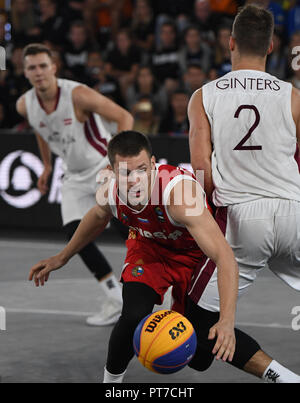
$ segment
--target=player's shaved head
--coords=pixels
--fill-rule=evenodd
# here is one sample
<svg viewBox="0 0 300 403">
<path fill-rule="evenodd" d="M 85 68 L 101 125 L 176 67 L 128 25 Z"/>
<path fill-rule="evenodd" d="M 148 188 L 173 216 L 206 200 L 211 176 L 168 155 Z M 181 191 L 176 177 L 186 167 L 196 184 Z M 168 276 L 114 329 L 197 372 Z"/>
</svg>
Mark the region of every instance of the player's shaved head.
<svg viewBox="0 0 300 403">
<path fill-rule="evenodd" d="M 152 156 L 152 148 L 151 144 L 149 140 L 146 136 L 141 133 L 134 131 L 123 131 L 117 135 L 109 142 L 108 147 L 108 156 L 111 166 L 114 166 L 116 154 L 124 157 L 131 157 L 139 155 L 142 150 L 146 151 L 150 159 Z"/>
<path fill-rule="evenodd" d="M 274 29 L 274 18 L 271 12 L 257 5 L 247 5 L 240 10 L 235 19 L 233 26 L 232 37 L 235 39 L 239 53 L 243 56 L 256 56 L 265 57 L 267 54 L 272 40 Z"/>
</svg>

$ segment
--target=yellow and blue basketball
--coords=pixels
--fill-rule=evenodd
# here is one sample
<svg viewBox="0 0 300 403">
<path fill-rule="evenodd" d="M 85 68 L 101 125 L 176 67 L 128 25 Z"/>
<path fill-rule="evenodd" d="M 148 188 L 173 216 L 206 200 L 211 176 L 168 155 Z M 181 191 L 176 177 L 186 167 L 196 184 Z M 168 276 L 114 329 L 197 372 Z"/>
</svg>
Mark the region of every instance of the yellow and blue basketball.
<svg viewBox="0 0 300 403">
<path fill-rule="evenodd" d="M 142 365 L 148 369 L 156 373 L 167 374 L 175 373 L 185 367 L 191 360 L 196 351 L 197 343 L 196 335 L 192 325 L 184 316 L 176 312 L 168 310 L 162 310 L 153 313 L 144 318 L 137 327 L 134 334 L 133 343 L 135 353 Z"/>
</svg>

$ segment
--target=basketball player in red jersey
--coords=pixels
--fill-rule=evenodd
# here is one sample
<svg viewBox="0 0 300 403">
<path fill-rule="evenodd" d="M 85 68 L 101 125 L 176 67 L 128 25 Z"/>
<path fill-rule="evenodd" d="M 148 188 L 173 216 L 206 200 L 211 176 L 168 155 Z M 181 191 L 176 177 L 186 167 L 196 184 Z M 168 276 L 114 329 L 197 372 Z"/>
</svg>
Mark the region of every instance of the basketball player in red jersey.
<svg viewBox="0 0 300 403">
<path fill-rule="evenodd" d="M 200 185 L 191 174 L 186 171 L 167 165 L 156 165 L 148 138 L 139 133 L 131 131 L 121 133 L 111 140 L 108 147 L 108 154 L 111 166 L 110 177 L 106 183 L 101 185 L 97 193 L 97 205 L 86 214 L 70 242 L 58 255 L 37 263 L 30 271 L 29 280 L 34 279 L 36 286 L 43 285 L 48 279 L 50 272 L 63 266 L 79 250 L 103 231 L 112 215 L 131 228 L 127 246 L 128 250 L 122 275 L 123 287 L 123 306 L 122 315 L 112 331 L 104 377 L 104 383 L 122 382 L 127 366 L 134 354 L 132 343 L 134 331 L 139 322 L 152 311 L 155 304 L 160 304 L 167 289 L 173 285 L 174 309 L 183 313 L 186 292 L 194 270 L 199 264 L 204 267 L 208 255 L 218 266 L 218 275 L 221 305 L 220 320 L 210 330 L 209 339 L 216 339 L 212 352 L 220 359 L 231 361 L 235 350 L 234 322 L 238 283 L 237 278 L 237 267 L 232 251 L 206 206 L 205 195 Z"/>
</svg>

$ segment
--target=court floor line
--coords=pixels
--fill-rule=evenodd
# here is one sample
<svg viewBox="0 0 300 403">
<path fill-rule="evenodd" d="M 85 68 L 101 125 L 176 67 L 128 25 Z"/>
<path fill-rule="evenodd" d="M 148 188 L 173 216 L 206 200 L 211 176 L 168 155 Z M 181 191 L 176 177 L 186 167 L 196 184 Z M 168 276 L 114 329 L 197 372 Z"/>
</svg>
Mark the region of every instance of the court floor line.
<svg viewBox="0 0 300 403">
<path fill-rule="evenodd" d="M 53 315 L 64 316 L 70 316 L 83 317 L 95 314 L 95 312 L 88 312 L 72 311 L 54 310 L 34 309 L 12 308 L 6 308 L 6 313 L 31 314 Z M 237 322 L 236 326 L 255 327 L 261 328 L 282 329 L 292 329 L 291 325 L 285 325 L 277 323 L 264 323 L 242 322 Z"/>
<path fill-rule="evenodd" d="M 58 243 L 54 243 L 48 244 L 46 242 L 34 241 L 29 241 L 31 242 L 25 241 L 0 241 L 0 247 L 7 248 L 16 248 L 16 246 L 19 250 L 20 248 L 24 249 L 39 250 L 43 249 L 52 251 L 56 251 L 60 248 L 67 244 L 62 242 Z M 108 246 L 101 244 L 96 244 L 104 251 L 116 253 L 123 253 L 125 250 L 125 246 Z"/>
</svg>

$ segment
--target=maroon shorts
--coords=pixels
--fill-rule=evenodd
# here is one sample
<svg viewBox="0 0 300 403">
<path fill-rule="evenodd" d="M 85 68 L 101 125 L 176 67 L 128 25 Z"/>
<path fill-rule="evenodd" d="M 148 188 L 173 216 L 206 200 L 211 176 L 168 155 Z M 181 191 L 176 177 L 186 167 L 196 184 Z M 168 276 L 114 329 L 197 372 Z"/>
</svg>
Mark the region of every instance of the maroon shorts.
<svg viewBox="0 0 300 403">
<path fill-rule="evenodd" d="M 157 304 L 162 304 L 166 292 L 170 286 L 173 286 L 172 296 L 174 301 L 172 309 L 180 313 L 184 313 L 184 307 L 186 295 L 194 271 L 203 258 L 201 250 L 186 251 L 170 250 L 150 240 L 148 242 L 134 239 L 129 239 L 126 243 L 128 250 L 121 278 L 121 282 L 139 282 L 147 285 L 154 289 L 159 296 Z"/>
</svg>

